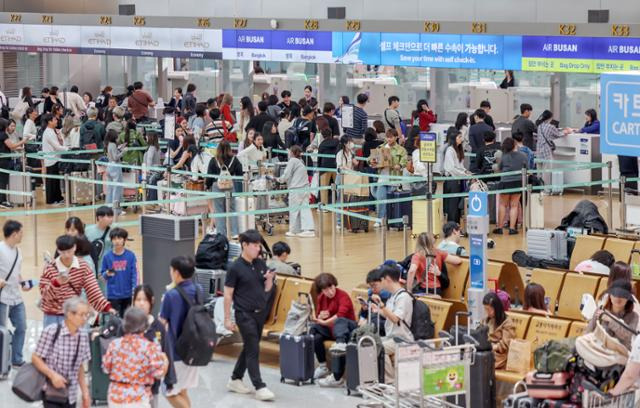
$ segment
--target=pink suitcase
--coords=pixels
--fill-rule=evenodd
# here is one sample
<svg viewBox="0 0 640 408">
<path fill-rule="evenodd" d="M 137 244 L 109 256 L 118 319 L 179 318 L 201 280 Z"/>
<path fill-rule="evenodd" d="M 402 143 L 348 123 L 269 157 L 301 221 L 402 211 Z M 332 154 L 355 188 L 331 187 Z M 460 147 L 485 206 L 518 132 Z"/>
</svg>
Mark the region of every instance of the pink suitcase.
<svg viewBox="0 0 640 408">
<path fill-rule="evenodd" d="M 561 400 L 569 396 L 569 386 L 571 379 L 571 374 L 567 372 L 548 373 L 540 373 L 536 371 L 532 371 L 527 374 L 525 379 L 527 387 L 528 395 L 533 398 L 540 399 L 544 399 Z"/>
</svg>

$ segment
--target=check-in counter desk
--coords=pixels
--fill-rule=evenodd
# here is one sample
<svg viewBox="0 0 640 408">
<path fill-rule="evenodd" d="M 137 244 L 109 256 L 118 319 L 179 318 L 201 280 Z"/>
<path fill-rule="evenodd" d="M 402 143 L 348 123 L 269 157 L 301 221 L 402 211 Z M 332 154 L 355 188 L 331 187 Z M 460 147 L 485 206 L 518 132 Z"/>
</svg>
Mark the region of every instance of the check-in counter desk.
<svg viewBox="0 0 640 408">
<path fill-rule="evenodd" d="M 602 163 L 602 156 L 600 152 L 600 135 L 596 134 L 571 134 L 554 140 L 557 149 L 553 153 L 553 160 L 571 161 L 578 164 L 587 163 Z M 608 174 L 600 168 L 595 168 L 591 169 L 563 171 L 564 180 L 564 184 L 592 182 L 590 181 L 602 180 L 602 174 Z M 571 190 L 577 189 L 585 191 L 588 194 L 596 194 L 603 189 L 601 185 L 595 185 L 586 187 L 570 187 Z M 576 166 L 571 164 L 555 164 L 554 168 L 563 168 Z"/>
</svg>

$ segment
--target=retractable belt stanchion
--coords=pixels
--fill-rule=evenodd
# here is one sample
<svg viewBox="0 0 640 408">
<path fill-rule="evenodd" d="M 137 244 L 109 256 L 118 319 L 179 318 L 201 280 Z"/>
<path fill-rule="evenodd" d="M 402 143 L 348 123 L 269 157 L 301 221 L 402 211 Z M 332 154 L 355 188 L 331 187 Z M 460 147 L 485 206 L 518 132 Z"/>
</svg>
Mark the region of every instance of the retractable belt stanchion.
<svg viewBox="0 0 640 408">
<path fill-rule="evenodd" d="M 28 183 L 30 188 L 31 186 L 31 177 L 24 174 L 23 174 L 21 178 L 22 182 L 22 191 L 25 192 L 27 191 Z M 26 173 L 26 152 L 24 148 L 21 151 L 21 156 L 22 164 L 21 168 L 23 173 Z M 26 210 L 28 203 L 28 196 L 24 195 L 23 198 L 23 205 Z"/>
<path fill-rule="evenodd" d="M 339 216 L 340 222 L 340 230 L 342 235 L 344 235 L 345 225 L 345 220 L 344 215 L 345 214 L 341 213 L 337 216 Z M 336 183 L 340 185 L 344 185 L 343 180 L 344 176 L 342 172 L 338 168 L 336 176 Z M 342 192 L 338 194 L 338 201 L 340 205 L 339 208 L 343 210 L 344 210 L 344 195 L 345 197 L 344 190 Z"/>
<path fill-rule="evenodd" d="M 226 213 L 231 212 L 231 199 L 232 201 L 231 191 L 226 191 L 225 193 L 225 197 Z M 226 214 L 225 221 L 227 232 L 227 239 L 231 239 L 232 235 L 231 228 L 231 218 L 227 215 Z"/>
<path fill-rule="evenodd" d="M 147 193 L 147 185 L 145 180 L 143 179 L 141 184 L 142 194 L 142 201 L 146 201 Z M 146 206 L 141 204 L 141 212 L 144 216 L 146 213 Z"/>
<path fill-rule="evenodd" d="M 433 202 L 432 204 L 433 196 L 433 189 L 432 187 L 433 173 L 432 163 L 427 163 L 427 187 L 426 192 L 427 190 L 426 197 L 427 203 L 426 207 L 427 211 L 427 231 L 431 232 L 433 235 L 437 235 L 435 231 L 433 231 Z"/>
<path fill-rule="evenodd" d="M 612 171 L 612 162 L 608 160 L 607 165 L 607 172 L 609 183 L 608 182 L 607 197 L 608 206 L 607 211 L 607 221 L 611 229 L 614 229 L 613 220 L 613 194 Z"/>
<path fill-rule="evenodd" d="M 332 231 L 332 255 L 334 259 L 336 256 L 337 248 L 337 236 L 336 238 L 337 233 L 336 228 L 337 216 L 335 211 L 332 211 L 332 225 L 331 229 Z M 335 183 L 331 183 L 331 202 L 334 206 L 336 203 L 337 191 Z"/>
<path fill-rule="evenodd" d="M 65 173 L 64 178 L 65 196 L 66 214 L 67 220 L 70 216 L 70 212 L 71 202 L 71 192 L 69 179 L 69 175 Z"/>
<path fill-rule="evenodd" d="M 386 259 L 387 247 L 387 217 L 383 218 L 381 223 L 382 237 L 382 262 L 383 264 Z"/>
<path fill-rule="evenodd" d="M 114 201 L 112 205 L 113 210 L 114 214 L 114 222 L 118 223 L 118 220 L 120 212 L 120 202 L 118 201 Z"/>
<path fill-rule="evenodd" d="M 524 208 L 523 211 L 523 222 L 526 218 L 526 225 L 528 226 L 532 225 L 532 206 L 530 202 L 529 204 L 526 208 L 526 212 Z M 532 199 L 532 194 L 533 190 L 532 189 L 532 185 L 528 184 L 527 187 L 527 193 L 529 198 Z"/>
<path fill-rule="evenodd" d="M 168 180 L 167 185 L 170 189 L 171 188 L 173 187 L 172 180 L 172 170 L 171 166 L 168 166 L 167 168 L 168 176 Z M 166 212 L 167 214 L 171 214 L 171 203 L 167 201 L 166 206 Z M 166 198 L 163 196 L 171 197 L 171 194 L 167 194 L 166 191 L 163 195 L 162 199 Z"/>
<path fill-rule="evenodd" d="M 408 254 L 408 230 L 409 218 L 407 214 L 402 217 L 403 221 L 403 252 L 403 258 L 407 256 Z"/>
<path fill-rule="evenodd" d="M 248 194 L 249 190 L 249 173 L 245 172 L 244 174 L 243 172 L 243 192 Z M 250 226 L 249 223 L 250 215 L 247 213 L 243 215 L 245 228 L 250 229 L 256 227 L 254 226 Z M 249 211 L 249 199 L 248 195 L 243 196 L 244 207 L 244 211 L 247 212 Z"/>
<path fill-rule="evenodd" d="M 96 179 L 96 164 L 95 159 L 91 159 L 90 168 L 90 176 L 93 181 L 97 180 Z M 92 193 L 92 206 L 96 206 L 96 186 L 99 186 L 99 184 L 93 184 Z"/>
<path fill-rule="evenodd" d="M 37 229 L 38 231 L 37 222 L 37 216 L 35 212 L 37 206 L 35 190 L 32 194 L 32 207 L 33 211 L 32 215 L 33 231 L 33 237 L 34 259 L 34 266 L 38 267 L 38 236 Z"/>
<path fill-rule="evenodd" d="M 625 195 L 626 177 L 621 175 L 620 180 L 619 192 L 620 196 L 620 213 L 621 225 L 620 229 L 623 231 L 626 230 L 626 199 Z"/>
<path fill-rule="evenodd" d="M 318 206 L 319 231 L 320 247 L 320 273 L 324 273 L 324 236 L 323 213 L 323 206 L 321 202 Z"/>
<path fill-rule="evenodd" d="M 528 183 L 527 168 L 523 166 L 522 171 L 522 192 L 523 218 L 523 229 L 522 227 L 524 233 L 523 238 L 527 239 L 526 238 L 526 232 L 528 228 L 529 224 L 528 224 L 526 215 L 528 207 L 530 203 L 529 202 L 530 197 L 527 196 L 527 185 Z"/>
</svg>

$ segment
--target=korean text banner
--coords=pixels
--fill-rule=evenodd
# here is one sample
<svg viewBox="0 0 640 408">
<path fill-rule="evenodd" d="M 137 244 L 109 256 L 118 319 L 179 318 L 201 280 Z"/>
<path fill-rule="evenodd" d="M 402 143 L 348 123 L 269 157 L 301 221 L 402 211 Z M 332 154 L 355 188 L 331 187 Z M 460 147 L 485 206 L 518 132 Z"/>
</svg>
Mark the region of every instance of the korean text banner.
<svg viewBox="0 0 640 408">
<path fill-rule="evenodd" d="M 619 155 L 640 157 L 640 119 L 640 73 L 629 74 L 606 73 L 601 75 L 601 124 L 600 149 L 602 153 Z"/>
<path fill-rule="evenodd" d="M 521 41 L 519 36 L 426 34 L 400 33 L 344 33 L 334 33 L 333 55 L 337 63 L 360 63 L 374 65 L 418 66 L 425 67 L 473 68 L 496 69 L 520 69 L 521 59 Z"/>
</svg>

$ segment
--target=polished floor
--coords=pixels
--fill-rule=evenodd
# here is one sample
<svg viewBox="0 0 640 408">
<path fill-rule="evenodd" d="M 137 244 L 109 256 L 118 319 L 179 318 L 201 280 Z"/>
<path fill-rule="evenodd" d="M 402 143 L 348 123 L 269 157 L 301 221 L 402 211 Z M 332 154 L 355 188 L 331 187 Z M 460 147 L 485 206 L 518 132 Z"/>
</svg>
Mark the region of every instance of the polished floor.
<svg viewBox="0 0 640 408">
<path fill-rule="evenodd" d="M 371 229 L 369 233 L 356 234 L 336 232 L 334 245 L 331 215 L 324 213 L 323 218 L 324 251 L 321 251 L 320 238 L 286 238 L 287 225 L 276 224 L 273 236 L 264 236 L 270 245 L 279 240 L 286 240 L 292 248 L 291 260 L 301 264 L 303 276 L 313 277 L 320 272 L 321 256 L 324 262 L 324 271 L 331 272 L 336 275 L 342 288 L 349 290 L 363 282 L 367 272 L 388 258 L 401 259 L 412 250 L 414 243 L 409 233 L 405 242 L 403 231 L 389 231 L 383 241 L 383 231 Z M 316 386 L 297 387 L 279 384 L 277 344 L 265 343 L 262 350 L 263 374 L 266 382 L 278 396 L 276 403 L 262 404 L 246 397 L 226 393 L 225 385 L 232 368 L 232 359 L 239 351 L 238 345 L 223 346 L 211 364 L 200 371 L 200 386 L 193 391 L 194 407 L 235 407 L 256 406 L 324 408 L 328 403 L 340 407 L 354 407 L 363 400 L 346 396 L 343 389 L 321 389 Z M 22 249 L 24 258 L 22 274 L 24 279 L 37 279 L 41 273 L 43 251 L 53 252 L 55 238 L 64 232 L 63 224 L 67 216 L 65 212 L 55 214 L 38 215 L 36 223 L 33 216 L 20 216 L 12 217 L 22 222 L 25 227 Z M 606 197 L 588 196 L 578 193 L 544 197 L 544 210 L 545 227 L 550 228 L 557 226 L 562 218 L 571 211 L 579 200 L 588 199 L 596 203 L 605 220 L 608 214 Z M 490 259 L 510 260 L 512 252 L 517 249 L 526 249 L 523 233 L 516 236 L 492 236 L 496 243 L 495 248 L 488 251 Z M 37 289 L 24 294 L 29 322 L 29 333 L 26 348 L 27 356 L 34 349 L 42 314 L 35 306 L 38 298 Z M 0 394 L 6 398 L 1 406 L 9 408 L 29 406 L 16 398 L 10 391 L 10 381 L 0 381 Z M 127 245 L 137 254 L 141 263 L 142 245 L 138 227 L 127 227 L 133 240 Z M 70 213 L 81 218 L 91 224 L 93 217 L 91 210 Z M 614 226 L 619 227 L 619 204 L 614 200 L 613 207 Z M 128 214 L 118 221 L 136 221 L 139 215 Z M 164 399 L 160 406 L 169 407 Z M 386 240 L 386 253 L 382 248 Z M 167 268 L 167 282 L 169 281 L 169 273 Z M 317 223 L 319 214 L 315 214 Z"/>
</svg>

